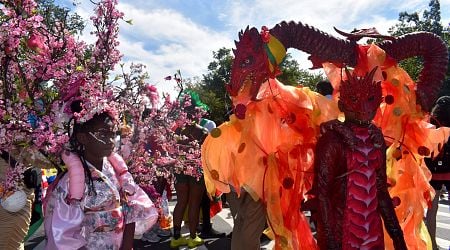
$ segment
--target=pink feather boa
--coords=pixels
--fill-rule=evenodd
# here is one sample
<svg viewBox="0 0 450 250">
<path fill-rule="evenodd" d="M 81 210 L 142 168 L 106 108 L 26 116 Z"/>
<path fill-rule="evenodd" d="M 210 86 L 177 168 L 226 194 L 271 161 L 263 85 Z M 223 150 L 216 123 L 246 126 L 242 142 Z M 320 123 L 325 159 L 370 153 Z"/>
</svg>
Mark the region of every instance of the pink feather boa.
<svg viewBox="0 0 450 250">
<path fill-rule="evenodd" d="M 81 200 L 83 196 L 85 188 L 85 176 L 83 167 L 79 156 L 73 153 L 68 151 L 64 151 L 61 156 L 63 161 L 68 169 L 69 179 L 69 199 Z M 132 175 L 128 172 L 128 168 L 125 162 L 121 156 L 117 153 L 113 153 L 107 158 L 113 167 L 120 184 L 122 191 L 126 192 L 129 195 L 133 195 L 136 191 L 133 185 L 133 180 Z"/>
</svg>

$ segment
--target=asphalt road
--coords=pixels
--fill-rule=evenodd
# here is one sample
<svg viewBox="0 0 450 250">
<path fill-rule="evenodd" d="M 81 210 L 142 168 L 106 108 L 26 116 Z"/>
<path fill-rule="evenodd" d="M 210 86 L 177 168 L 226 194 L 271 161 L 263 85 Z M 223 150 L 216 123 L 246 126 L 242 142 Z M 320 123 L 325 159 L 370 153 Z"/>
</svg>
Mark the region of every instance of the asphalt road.
<svg viewBox="0 0 450 250">
<path fill-rule="evenodd" d="M 441 250 L 450 250 L 450 204 L 448 194 L 446 194 L 440 202 L 437 218 L 437 242 Z M 232 231 L 233 223 L 230 212 L 228 208 L 224 208 L 220 213 L 213 218 L 213 227 L 218 231 L 228 233 Z M 201 250 L 207 249 L 222 250 L 226 250 L 230 249 L 230 239 L 226 238 L 218 238 L 206 239 L 204 245 L 195 248 Z M 169 246 L 170 237 L 162 238 L 162 240 L 158 243 L 150 243 L 139 240 L 135 240 L 135 244 L 134 249 L 137 250 L 145 249 L 164 250 L 172 249 Z M 44 231 L 42 227 L 25 243 L 25 250 L 40 250 L 44 249 Z M 273 246 L 273 241 L 264 241 L 262 244 L 262 249 L 271 249 Z M 172 212 L 175 203 L 173 200 L 169 205 Z M 188 229 L 183 227 L 182 232 L 184 234 L 188 234 Z M 189 249 L 186 247 L 181 247 L 178 249 Z"/>
</svg>

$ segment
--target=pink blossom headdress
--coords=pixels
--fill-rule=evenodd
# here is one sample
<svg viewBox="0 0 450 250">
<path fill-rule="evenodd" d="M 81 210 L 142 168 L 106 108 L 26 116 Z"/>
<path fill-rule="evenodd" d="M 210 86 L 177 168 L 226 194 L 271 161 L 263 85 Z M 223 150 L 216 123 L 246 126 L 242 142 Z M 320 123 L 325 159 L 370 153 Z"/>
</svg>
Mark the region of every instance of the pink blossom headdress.
<svg viewBox="0 0 450 250">
<path fill-rule="evenodd" d="M 64 108 L 64 112 L 68 114 L 70 118 L 68 122 L 69 133 L 69 137 L 71 137 L 73 130 L 72 121 L 76 124 L 81 124 L 86 122 L 93 118 L 97 114 L 107 113 L 112 118 L 117 121 L 118 119 L 117 105 L 111 91 L 102 92 L 97 89 L 101 86 L 90 85 L 86 85 L 84 81 L 76 81 L 70 90 L 69 88 L 63 99 L 67 101 Z M 69 186 L 69 202 L 71 199 L 80 200 L 84 191 L 85 178 L 84 169 L 79 156 L 65 150 L 62 154 L 62 158 L 67 168 L 70 177 Z M 77 151 L 76 146 L 70 145 L 71 150 Z"/>
<path fill-rule="evenodd" d="M 107 113 L 110 117 L 117 121 L 118 117 L 117 104 L 114 100 L 113 93 L 112 91 L 102 92 L 96 90 L 92 91 L 95 86 L 91 86 L 91 91 L 82 92 L 80 96 L 71 98 L 72 99 L 69 103 L 71 107 L 66 107 L 65 112 L 72 114 L 74 119 L 76 123 L 84 123 L 88 121 L 93 118 L 95 114 Z"/>
</svg>

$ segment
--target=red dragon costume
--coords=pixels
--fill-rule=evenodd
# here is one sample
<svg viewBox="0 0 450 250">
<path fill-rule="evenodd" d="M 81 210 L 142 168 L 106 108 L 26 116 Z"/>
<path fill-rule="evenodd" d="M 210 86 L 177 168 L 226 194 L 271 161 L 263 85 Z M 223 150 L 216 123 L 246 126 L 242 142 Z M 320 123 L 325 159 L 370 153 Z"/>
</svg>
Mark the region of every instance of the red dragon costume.
<svg viewBox="0 0 450 250">
<path fill-rule="evenodd" d="M 390 237 L 382 237 L 381 213 L 387 233 L 396 240 L 396 248 L 404 248 L 403 237 L 409 249 L 425 249 L 429 244 L 429 237 L 423 222 L 423 211 L 433 194 L 428 182 L 431 174 L 423 163 L 423 158 L 437 152 L 450 133 L 448 128 L 435 128 L 428 123 L 428 112 L 436 98 L 447 68 L 447 48 L 440 38 L 431 33 L 421 32 L 395 38 L 376 35 L 369 36 L 387 39 L 377 44 L 357 45 L 360 34 L 348 34 L 346 39 L 339 39 L 301 23 L 283 22 L 270 29 L 263 27 L 260 33 L 255 27 L 240 33 L 234 54 L 230 84 L 226 85 L 234 103 L 234 113 L 228 122 L 213 130 L 202 145 L 202 157 L 207 190 L 213 194 L 216 189 L 229 193 L 231 184 L 237 190 L 244 188 L 256 199 L 262 199 L 267 208 L 268 222 L 275 234 L 275 249 L 317 249 L 318 245 L 312 236 L 307 219 L 300 211 L 304 208 L 302 200 L 308 200 L 314 178 L 317 198 L 322 202 L 327 193 L 338 216 L 324 202 L 320 207 L 319 238 L 331 241 L 318 240 L 320 248 L 326 244 L 340 248 L 394 248 Z M 285 55 L 287 48 L 295 48 L 310 54 L 314 67 L 323 67 L 336 92 L 332 101 L 306 88 L 285 86 L 274 78 L 281 73 L 278 67 Z M 416 84 L 397 64 L 398 61 L 414 56 L 422 56 L 424 68 Z M 339 105 L 347 118 L 344 123 L 338 108 L 339 89 L 343 97 Z M 353 117 L 362 124 L 349 122 Z M 363 225 L 364 231 L 352 225 Z M 390 196 L 395 202 L 395 215 Z M 325 151 L 336 151 L 333 156 Z M 333 143 L 340 144 L 330 148 Z M 336 196 L 330 195 L 331 189 Z"/>
<path fill-rule="evenodd" d="M 318 205 L 317 228 L 317 239 L 320 249 L 385 249 L 382 221 L 381 217 L 390 236 L 394 241 L 395 249 L 407 249 L 401 228 L 396 217 L 393 204 L 387 188 L 386 163 L 386 146 L 381 130 L 372 123 L 373 119 L 382 100 L 382 93 L 380 83 L 372 80 L 377 67 L 370 72 L 360 78 L 352 74 L 346 69 L 347 80 L 343 80 L 340 85 L 339 107 L 345 116 L 345 122 L 334 120 L 322 124 L 323 132 L 317 143 L 316 152 L 322 152 L 316 155 L 315 162 L 315 186 L 317 191 Z"/>
</svg>

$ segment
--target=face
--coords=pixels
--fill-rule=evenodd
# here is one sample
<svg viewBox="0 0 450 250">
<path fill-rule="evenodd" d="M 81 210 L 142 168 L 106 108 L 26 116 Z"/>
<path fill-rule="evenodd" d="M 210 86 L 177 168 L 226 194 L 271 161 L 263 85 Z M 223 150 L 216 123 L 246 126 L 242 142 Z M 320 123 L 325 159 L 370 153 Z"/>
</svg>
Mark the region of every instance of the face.
<svg viewBox="0 0 450 250">
<path fill-rule="evenodd" d="M 231 96 L 237 96 L 238 92 L 246 91 L 242 88 L 250 88 L 249 92 L 252 98 L 255 99 L 262 83 L 266 81 L 269 77 L 269 67 L 267 54 L 265 53 L 262 40 L 259 33 L 255 27 L 251 29 L 247 29 L 244 33 L 239 33 L 239 42 L 236 42 L 236 50 L 233 50 L 235 57 L 232 64 L 230 85 L 227 85 L 227 90 Z"/>
<path fill-rule="evenodd" d="M 363 77 L 357 77 L 353 75 L 346 69 L 346 72 L 348 80 L 341 83 L 340 94 L 340 98 L 338 104 L 341 111 L 344 112 L 346 120 L 353 121 L 362 124 L 369 124 L 375 116 L 381 101 L 381 87 L 379 83 L 373 81 L 373 75 L 376 69 L 376 68 Z"/>
<path fill-rule="evenodd" d="M 357 122 L 363 124 L 367 124 L 371 122 L 375 116 L 377 111 L 377 109 L 373 109 L 363 104 L 359 106 L 361 106 L 361 108 L 354 109 L 350 109 L 340 101 L 339 102 L 339 106 L 340 110 L 344 113 L 346 121 L 347 120 Z"/>
<path fill-rule="evenodd" d="M 370 122 L 375 116 L 380 103 L 381 95 L 374 92 L 370 92 L 362 93 L 360 92 L 346 97 L 344 102 L 344 98 L 340 99 L 338 104 L 341 111 L 344 112 L 346 119 L 354 120 L 358 120 L 364 122 Z"/>
<path fill-rule="evenodd" d="M 114 140 L 117 134 L 117 129 L 115 123 L 111 119 L 107 119 L 104 121 L 99 120 L 91 124 L 90 126 L 86 127 L 85 131 L 80 132 L 78 138 L 80 142 L 84 145 L 85 149 L 89 154 L 94 155 L 98 157 L 102 157 L 109 156 L 113 152 L 114 148 Z"/>
</svg>

